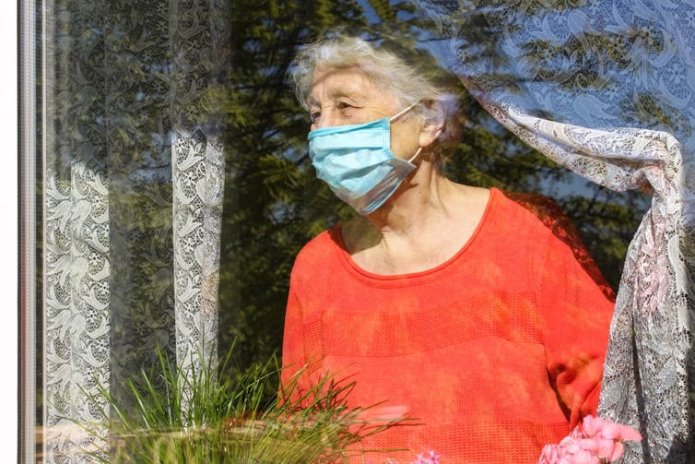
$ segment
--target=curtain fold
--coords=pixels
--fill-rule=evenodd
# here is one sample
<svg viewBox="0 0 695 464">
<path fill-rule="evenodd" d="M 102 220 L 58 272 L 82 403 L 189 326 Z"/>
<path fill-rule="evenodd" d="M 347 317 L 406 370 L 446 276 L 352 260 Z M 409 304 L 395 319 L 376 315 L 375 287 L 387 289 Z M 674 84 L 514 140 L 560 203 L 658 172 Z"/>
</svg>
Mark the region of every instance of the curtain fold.
<svg viewBox="0 0 695 464">
<path fill-rule="evenodd" d="M 45 204 L 46 223 L 45 234 L 45 391 L 46 414 L 45 425 L 45 462 L 71 462 L 68 454 L 78 450 L 93 451 L 105 445 L 103 430 L 96 434 L 86 434 L 73 420 L 91 424 L 102 420 L 101 411 L 106 407 L 106 399 L 97 395 L 91 398 L 85 398 L 85 393 L 96 394 L 98 385 L 108 386 L 110 382 L 109 344 L 110 320 L 109 308 L 110 292 L 108 197 L 107 183 L 103 173 L 78 162 L 71 166 L 69 179 L 61 178 L 50 168 L 46 175 Z"/>
<path fill-rule="evenodd" d="M 638 189 L 651 194 L 651 205 L 629 247 L 612 320 L 599 414 L 639 428 L 645 437 L 642 444 L 627 447 L 624 463 L 687 463 L 695 453 L 695 365 L 693 358 L 695 247 L 695 141 L 692 128 L 695 121 L 695 5 L 677 1 L 596 1 L 558 2 L 417 0 L 417 5 L 433 19 L 451 47 L 447 55 L 451 66 L 475 98 L 510 131 L 557 163 L 607 188 L 619 191 Z"/>
<path fill-rule="evenodd" d="M 216 363 L 218 303 L 217 290 L 224 172 L 223 127 L 213 101 L 225 80 L 228 37 L 228 0 L 110 1 L 48 0 L 44 6 L 44 168 L 44 211 L 43 386 L 44 460 L 48 463 L 95 462 L 108 451 L 105 422 L 110 414 L 104 391 L 125 410 L 135 406 L 126 381 L 138 381 L 141 370 L 157 369 L 157 350 L 175 360 L 184 375 L 191 375 L 204 363 Z"/>
<path fill-rule="evenodd" d="M 216 364 L 217 352 L 218 310 L 217 306 L 218 292 L 222 204 L 224 189 L 224 153 L 218 138 L 213 135 L 208 136 L 199 129 L 192 133 L 178 132 L 173 146 L 174 224 L 174 278 L 176 301 L 176 352 L 177 364 L 187 372 L 200 371 L 200 363 Z"/>
</svg>

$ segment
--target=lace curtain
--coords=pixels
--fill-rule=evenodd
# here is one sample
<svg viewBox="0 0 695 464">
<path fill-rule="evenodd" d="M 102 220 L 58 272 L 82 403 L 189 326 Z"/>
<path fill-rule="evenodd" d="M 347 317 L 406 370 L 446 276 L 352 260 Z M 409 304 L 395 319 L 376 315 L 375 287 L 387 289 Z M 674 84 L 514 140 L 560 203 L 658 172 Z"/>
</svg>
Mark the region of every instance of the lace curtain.
<svg viewBox="0 0 695 464">
<path fill-rule="evenodd" d="M 599 414 L 639 428 L 646 439 L 626 451 L 624 463 L 687 463 L 695 456 L 695 365 L 693 357 L 695 242 L 695 133 L 695 6 L 691 2 L 672 0 L 485 0 L 420 0 L 415 3 L 432 18 L 449 45 L 450 64 L 476 99 L 505 126 L 530 145 L 563 166 L 607 188 L 619 191 L 638 189 L 651 194 L 651 205 L 630 245 L 617 297 L 603 382 Z"/>
<path fill-rule="evenodd" d="M 43 95 L 45 111 L 44 133 L 43 338 L 43 452 L 45 463 L 97 462 L 92 452 L 105 452 L 105 429 L 100 436 L 84 432 L 83 425 L 103 422 L 109 406 L 99 389 L 103 388 L 124 405 L 129 401 L 124 382 L 156 364 L 156 347 L 172 355 L 186 372 L 216 356 L 218 270 L 224 166 L 220 127 L 209 100 L 224 78 L 227 37 L 226 0 L 170 0 L 166 2 L 97 0 L 90 1 L 50 0 L 43 5 L 44 31 Z"/>
</svg>

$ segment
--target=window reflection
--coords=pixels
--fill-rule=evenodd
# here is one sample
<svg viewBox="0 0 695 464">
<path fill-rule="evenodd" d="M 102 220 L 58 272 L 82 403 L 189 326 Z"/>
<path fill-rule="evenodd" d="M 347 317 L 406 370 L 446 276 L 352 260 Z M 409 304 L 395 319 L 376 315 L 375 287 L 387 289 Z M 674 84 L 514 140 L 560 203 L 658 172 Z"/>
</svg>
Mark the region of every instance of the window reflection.
<svg viewBox="0 0 695 464">
<path fill-rule="evenodd" d="M 644 198 L 633 194 L 620 195 L 585 183 L 519 141 L 483 110 L 446 68 L 434 25 L 409 2 L 321 1 L 301 3 L 178 0 L 166 2 L 88 2 L 52 0 L 36 7 L 42 27 L 41 100 L 42 178 L 39 183 L 43 234 L 36 248 L 43 250 L 38 286 L 42 288 L 38 354 L 42 375 L 36 380 L 40 459 L 52 463 L 86 458 L 85 449 L 103 449 L 108 430 L 98 425 L 94 434 L 74 425 L 101 423 L 105 412 L 114 415 L 113 400 L 125 410 L 137 411 L 137 398 L 125 382 L 145 385 L 140 370 L 151 371 L 157 389 L 165 385 L 158 353 L 166 355 L 184 373 L 224 355 L 233 344 L 235 366 L 219 376 L 232 376 L 270 358 L 280 350 L 291 267 L 300 248 L 320 232 L 356 214 L 317 179 L 306 153 L 310 121 L 286 82 L 290 63 L 300 46 L 328 31 L 343 30 L 378 44 L 386 42 L 436 74 L 436 79 L 456 89 L 469 121 L 443 170 L 454 181 L 516 192 L 535 192 L 554 196 L 572 220 L 613 289 L 617 288 L 626 248 L 644 209 Z M 558 50 L 548 44 L 532 43 L 526 58 L 549 63 L 544 79 L 558 79 Z M 279 380 L 276 372 L 261 395 L 272 399 Z M 640 108 L 654 116 L 653 103 L 644 96 Z M 591 39 L 612 44 L 610 36 Z"/>
</svg>

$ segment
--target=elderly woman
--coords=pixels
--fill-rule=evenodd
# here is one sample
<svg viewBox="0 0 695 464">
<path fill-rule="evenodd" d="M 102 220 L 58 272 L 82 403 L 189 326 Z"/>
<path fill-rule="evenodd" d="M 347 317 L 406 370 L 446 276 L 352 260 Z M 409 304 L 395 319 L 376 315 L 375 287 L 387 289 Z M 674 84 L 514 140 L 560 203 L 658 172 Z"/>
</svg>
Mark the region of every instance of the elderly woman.
<svg viewBox="0 0 695 464">
<path fill-rule="evenodd" d="M 504 191 L 457 184 L 444 177 L 437 167 L 453 127 L 444 92 L 395 54 L 375 47 L 358 38 L 341 37 L 312 43 L 299 53 L 292 71 L 298 98 L 310 113 L 309 152 L 318 177 L 360 214 L 357 218 L 318 235 L 297 255 L 291 278 L 283 345 L 283 383 L 302 369 L 298 387 L 305 390 L 325 373 L 357 382 L 347 400 L 351 406 L 367 406 L 382 402 L 380 412 L 417 419 L 417 425 L 397 426 L 363 441 L 364 449 L 400 449 L 405 451 L 356 456 L 352 461 L 382 463 L 387 456 L 405 460 L 424 450 L 436 449 L 447 463 L 535 463 L 544 444 L 560 441 L 583 416 L 596 411 L 613 301 L 554 228 Z"/>
</svg>

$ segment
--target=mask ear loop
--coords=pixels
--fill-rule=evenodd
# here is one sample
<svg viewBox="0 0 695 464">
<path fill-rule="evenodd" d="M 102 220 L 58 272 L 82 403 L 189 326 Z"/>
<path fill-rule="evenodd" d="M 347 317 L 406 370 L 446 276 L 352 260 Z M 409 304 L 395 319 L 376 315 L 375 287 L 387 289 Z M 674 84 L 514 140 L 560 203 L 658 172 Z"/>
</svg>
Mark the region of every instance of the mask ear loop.
<svg viewBox="0 0 695 464">
<path fill-rule="evenodd" d="M 389 122 L 392 122 L 397 119 L 417 105 L 419 101 L 410 105 L 395 115 L 390 118 Z M 415 153 L 407 162 L 412 164 L 413 159 L 414 161 L 420 153 L 423 147 L 419 147 L 417 151 Z"/>
<path fill-rule="evenodd" d="M 415 160 L 422 150 L 422 147 L 419 147 L 417 151 L 415 153 L 408 161 L 410 163 L 412 163 L 413 160 Z"/>
<path fill-rule="evenodd" d="M 390 118 L 389 121 L 389 122 L 393 122 L 394 121 L 410 110 L 418 104 L 420 102 L 415 102 L 398 113 Z"/>
</svg>

